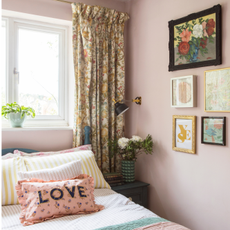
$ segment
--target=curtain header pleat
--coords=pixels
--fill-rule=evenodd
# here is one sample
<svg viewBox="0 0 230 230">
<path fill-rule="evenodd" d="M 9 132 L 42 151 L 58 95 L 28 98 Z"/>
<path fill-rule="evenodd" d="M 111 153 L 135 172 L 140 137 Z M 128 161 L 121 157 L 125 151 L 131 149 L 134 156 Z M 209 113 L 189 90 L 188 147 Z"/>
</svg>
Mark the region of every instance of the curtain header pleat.
<svg viewBox="0 0 230 230">
<path fill-rule="evenodd" d="M 83 19 L 91 21 L 92 20 L 97 23 L 116 24 L 123 24 L 125 21 L 129 19 L 129 15 L 126 13 L 121 12 L 111 9 L 99 6 L 92 6 L 81 3 L 73 3 L 71 4 L 72 6 L 73 18 L 77 19 L 77 18 L 81 17 Z"/>
</svg>

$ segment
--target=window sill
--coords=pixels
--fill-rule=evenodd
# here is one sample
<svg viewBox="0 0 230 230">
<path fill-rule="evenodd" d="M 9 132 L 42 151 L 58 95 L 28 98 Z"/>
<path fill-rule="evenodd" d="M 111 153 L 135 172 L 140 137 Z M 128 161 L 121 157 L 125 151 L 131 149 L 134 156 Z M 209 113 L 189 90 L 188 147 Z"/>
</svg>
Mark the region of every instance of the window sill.
<svg viewBox="0 0 230 230">
<path fill-rule="evenodd" d="M 45 130 L 73 130 L 73 129 L 66 121 L 60 120 L 36 120 L 38 121 L 30 120 L 26 120 L 22 128 L 20 127 L 11 127 L 10 122 L 6 120 L 2 120 L 2 125 L 1 123 L 2 131 L 22 131 Z"/>
</svg>

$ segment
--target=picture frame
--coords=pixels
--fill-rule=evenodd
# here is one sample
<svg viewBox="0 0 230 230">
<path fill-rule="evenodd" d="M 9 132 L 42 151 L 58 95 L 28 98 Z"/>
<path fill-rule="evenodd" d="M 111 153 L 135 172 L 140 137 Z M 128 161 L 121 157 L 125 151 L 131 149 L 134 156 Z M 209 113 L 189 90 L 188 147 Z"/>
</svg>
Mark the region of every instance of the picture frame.
<svg viewBox="0 0 230 230">
<path fill-rule="evenodd" d="M 196 116 L 187 116 L 177 115 L 173 115 L 172 128 L 172 148 L 174 151 L 178 151 L 188 153 L 195 154 L 196 152 Z"/>
<path fill-rule="evenodd" d="M 186 107 L 196 107 L 197 105 L 196 86 L 197 82 L 196 77 L 195 75 L 188 75 L 190 76 L 185 76 L 181 77 L 171 78 L 170 84 L 171 96 L 171 107 L 179 108 Z"/>
<path fill-rule="evenodd" d="M 220 69 L 205 71 L 204 74 L 204 111 L 207 112 L 230 112 L 230 90 L 229 92 L 230 86 L 230 68 L 222 68 L 224 69 Z"/>
<path fill-rule="evenodd" d="M 222 62 L 222 53 L 221 22 L 221 5 L 219 4 L 208 9 L 195 13 L 191 14 L 187 16 L 176 20 L 172 20 L 168 22 L 169 30 L 169 65 L 168 67 L 169 71 L 173 71 L 183 69 L 195 68 L 200 67 L 214 65 L 220 65 Z"/>
<path fill-rule="evenodd" d="M 226 117 L 201 117 L 201 143 L 203 144 L 207 144 L 220 145 L 225 146 L 226 144 Z"/>
</svg>

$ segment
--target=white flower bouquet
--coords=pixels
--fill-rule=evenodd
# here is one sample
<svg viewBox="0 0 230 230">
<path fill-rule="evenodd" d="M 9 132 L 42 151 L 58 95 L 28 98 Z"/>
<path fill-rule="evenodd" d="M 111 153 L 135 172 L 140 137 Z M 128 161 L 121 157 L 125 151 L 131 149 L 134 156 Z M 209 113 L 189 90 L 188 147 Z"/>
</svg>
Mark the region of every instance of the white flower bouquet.
<svg viewBox="0 0 230 230">
<path fill-rule="evenodd" d="M 110 140 L 109 140 L 108 144 L 110 152 L 110 157 L 112 157 L 116 154 L 117 155 L 119 155 L 122 160 L 136 160 L 138 155 L 142 154 L 144 152 L 147 154 L 152 154 L 153 150 L 152 151 L 153 145 L 153 143 L 151 135 L 149 135 L 143 140 L 141 137 L 133 135 L 131 139 L 123 137 L 118 139 Z"/>
</svg>

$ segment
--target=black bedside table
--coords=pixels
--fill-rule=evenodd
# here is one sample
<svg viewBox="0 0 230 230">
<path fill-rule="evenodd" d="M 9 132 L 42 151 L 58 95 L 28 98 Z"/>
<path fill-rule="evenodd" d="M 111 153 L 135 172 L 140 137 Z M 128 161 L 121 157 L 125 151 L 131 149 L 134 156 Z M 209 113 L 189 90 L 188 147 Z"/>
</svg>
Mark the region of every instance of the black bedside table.
<svg viewBox="0 0 230 230">
<path fill-rule="evenodd" d="M 148 193 L 147 188 L 149 185 L 150 184 L 138 181 L 133 181 L 135 182 L 126 183 L 123 185 L 116 186 L 112 187 L 111 185 L 111 189 L 118 193 L 119 193 L 125 196 L 134 202 L 143 206 L 146 208 L 147 208 L 148 204 Z"/>
</svg>

